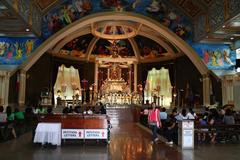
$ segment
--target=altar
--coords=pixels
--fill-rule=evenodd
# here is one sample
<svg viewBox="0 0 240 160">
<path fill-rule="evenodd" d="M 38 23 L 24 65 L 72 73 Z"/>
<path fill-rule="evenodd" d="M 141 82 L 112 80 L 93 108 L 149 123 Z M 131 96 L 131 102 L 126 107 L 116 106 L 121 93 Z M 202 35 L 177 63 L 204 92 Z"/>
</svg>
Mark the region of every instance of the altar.
<svg viewBox="0 0 240 160">
<path fill-rule="evenodd" d="M 130 87 L 129 82 L 126 82 L 122 77 L 122 70 L 120 66 L 124 66 L 121 64 L 121 65 L 118 63 L 113 63 L 109 66 L 108 71 L 108 75 L 106 80 L 104 80 L 100 88 L 101 98 L 101 102 L 105 104 L 131 104 L 131 91 Z"/>
</svg>

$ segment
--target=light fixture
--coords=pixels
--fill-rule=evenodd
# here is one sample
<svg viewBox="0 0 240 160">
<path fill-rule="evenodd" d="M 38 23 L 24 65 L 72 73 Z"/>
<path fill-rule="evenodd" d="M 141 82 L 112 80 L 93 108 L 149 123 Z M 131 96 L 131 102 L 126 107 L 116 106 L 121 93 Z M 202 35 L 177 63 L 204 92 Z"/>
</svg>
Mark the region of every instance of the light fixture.
<svg viewBox="0 0 240 160">
<path fill-rule="evenodd" d="M 234 40 L 234 37 L 229 38 L 232 40 Z"/>
<path fill-rule="evenodd" d="M 25 31 L 28 32 L 31 30 L 28 28 L 26 28 Z"/>
<path fill-rule="evenodd" d="M 173 96 L 176 97 L 177 95 L 178 94 L 174 93 Z"/>
<path fill-rule="evenodd" d="M 223 25 L 222 28 L 225 28 L 227 26 Z"/>
<path fill-rule="evenodd" d="M 90 85 L 89 90 L 92 91 L 93 89 L 92 85 L 91 87 Z"/>
<path fill-rule="evenodd" d="M 240 73 L 240 68 L 239 66 L 236 70 L 236 72 Z"/>
<path fill-rule="evenodd" d="M 76 88 L 75 93 L 75 95 L 79 95 L 80 93 L 79 88 Z"/>
<path fill-rule="evenodd" d="M 62 96 L 61 95 L 61 90 L 58 90 L 57 93 L 58 97 Z"/>
</svg>

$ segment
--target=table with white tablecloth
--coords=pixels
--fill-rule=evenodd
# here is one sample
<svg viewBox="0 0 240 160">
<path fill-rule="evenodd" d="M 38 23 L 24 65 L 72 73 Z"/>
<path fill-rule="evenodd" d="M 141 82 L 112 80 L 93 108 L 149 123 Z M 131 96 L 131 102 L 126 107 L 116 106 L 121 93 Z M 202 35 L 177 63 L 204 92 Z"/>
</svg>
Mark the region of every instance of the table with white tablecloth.
<svg viewBox="0 0 240 160">
<path fill-rule="evenodd" d="M 53 145 L 57 145 L 60 146 L 61 144 L 61 123 L 38 123 L 35 133 L 34 139 L 34 143 L 39 143 L 44 144 L 49 143 Z"/>
</svg>

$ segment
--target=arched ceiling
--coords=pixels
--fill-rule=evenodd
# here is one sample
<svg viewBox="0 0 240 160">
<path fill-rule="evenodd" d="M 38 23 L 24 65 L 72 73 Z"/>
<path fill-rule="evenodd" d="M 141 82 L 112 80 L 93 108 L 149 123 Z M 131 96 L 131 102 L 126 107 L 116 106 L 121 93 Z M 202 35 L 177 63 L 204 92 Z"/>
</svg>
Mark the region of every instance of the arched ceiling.
<svg viewBox="0 0 240 160">
<path fill-rule="evenodd" d="M 182 52 L 189 57 L 189 58 L 199 70 L 201 74 L 208 74 L 208 69 L 203 63 L 200 58 L 189 45 L 180 38 L 173 33 L 167 28 L 155 21 L 150 18 L 134 13 L 130 13 L 126 12 L 123 14 L 119 14 L 119 12 L 105 12 L 103 13 L 96 13 L 96 14 L 84 17 L 77 21 L 69 25 L 53 36 L 44 41 L 42 45 L 35 50 L 35 54 L 29 58 L 25 63 L 20 66 L 23 70 L 27 70 L 39 59 L 41 55 L 48 51 L 54 54 L 58 54 L 58 52 L 54 52 L 56 48 L 60 49 L 66 44 L 72 40 L 74 40 L 70 38 L 76 38 L 80 36 L 73 37 L 69 38 L 68 35 L 74 35 L 79 32 L 83 35 L 91 33 L 91 29 L 88 28 L 95 25 L 92 24 L 104 21 L 113 21 L 117 19 L 121 19 L 124 22 L 132 21 L 139 24 L 142 24 L 138 32 L 139 33 L 143 32 L 148 31 L 149 34 L 157 39 L 161 40 L 167 44 L 165 45 L 169 45 L 168 47 L 176 46 L 180 49 L 171 49 L 174 51 L 179 51 L 179 53 L 173 52 L 168 54 L 172 56 L 177 55 L 181 55 L 181 51 Z M 98 41 L 98 37 L 95 37 L 90 43 L 89 47 L 86 49 L 89 54 L 93 48 L 94 44 Z M 139 47 L 133 47 L 136 46 L 136 41 L 131 38 L 128 40 L 131 44 L 133 49 L 137 51 Z M 84 30 L 86 33 L 81 32 Z M 63 46 L 59 47 L 59 45 L 60 44 Z M 116 58 L 115 61 L 119 61 Z M 138 58 L 140 57 L 135 56 Z M 90 56 L 85 56 L 88 57 Z M 136 60 L 131 60 L 134 61 Z"/>
<path fill-rule="evenodd" d="M 121 48 L 121 51 L 119 51 L 119 55 L 124 58 L 135 58 L 139 62 L 143 62 L 162 61 L 176 58 L 183 55 L 178 48 L 173 45 L 165 38 L 159 33 L 144 24 L 138 22 L 130 21 L 119 21 L 109 20 L 107 21 L 101 21 L 98 23 L 93 23 L 84 27 L 79 29 L 80 30 L 73 33 L 75 34 L 70 34 L 61 40 L 54 46 L 50 52 L 55 56 L 69 58 L 79 60 L 87 60 L 93 61 L 97 58 L 103 57 L 107 58 L 112 56 L 109 49 L 113 40 L 109 39 L 109 37 L 116 37 L 119 48 Z M 113 31 L 108 29 L 118 30 L 112 26 L 120 26 L 125 29 L 128 26 L 132 28 L 137 35 L 129 37 L 127 33 L 125 36 L 122 32 L 120 36 L 112 33 L 118 31 Z M 96 35 L 95 32 L 100 27 L 106 27 L 101 31 L 101 35 Z M 124 38 L 121 40 L 117 40 L 119 39 Z"/>
</svg>

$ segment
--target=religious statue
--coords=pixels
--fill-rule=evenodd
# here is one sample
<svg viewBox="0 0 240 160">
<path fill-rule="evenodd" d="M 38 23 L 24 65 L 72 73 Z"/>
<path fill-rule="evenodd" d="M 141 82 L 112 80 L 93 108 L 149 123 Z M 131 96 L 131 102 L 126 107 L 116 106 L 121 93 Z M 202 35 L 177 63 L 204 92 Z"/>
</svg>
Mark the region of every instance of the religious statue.
<svg viewBox="0 0 240 160">
<path fill-rule="evenodd" d="M 125 48 L 126 47 L 122 47 L 117 44 L 117 41 L 114 40 L 110 46 L 106 46 L 106 47 L 110 52 L 112 58 L 118 58 L 121 56 L 119 54 L 121 50 Z"/>
<path fill-rule="evenodd" d="M 113 80 L 120 80 L 121 78 L 121 70 L 116 64 L 112 64 L 114 65 L 110 68 L 110 79 Z"/>
</svg>

